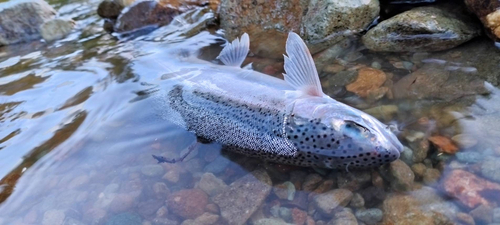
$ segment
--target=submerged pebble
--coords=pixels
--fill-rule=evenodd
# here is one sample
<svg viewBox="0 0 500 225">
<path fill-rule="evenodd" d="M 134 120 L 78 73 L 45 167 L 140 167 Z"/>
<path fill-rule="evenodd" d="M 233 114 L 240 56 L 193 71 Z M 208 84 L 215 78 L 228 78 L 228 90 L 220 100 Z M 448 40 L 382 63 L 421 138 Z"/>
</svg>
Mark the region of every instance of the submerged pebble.
<svg viewBox="0 0 500 225">
<path fill-rule="evenodd" d="M 346 189 L 336 189 L 328 192 L 316 195 L 313 199 L 313 203 L 318 210 L 325 215 L 330 216 L 332 216 L 332 214 L 337 207 L 345 207 L 351 200 L 353 196 L 352 192 Z"/>
<path fill-rule="evenodd" d="M 375 208 L 370 208 L 372 209 L 363 209 L 356 211 L 355 215 L 356 217 L 357 218 L 363 222 L 369 225 L 371 224 L 375 224 L 381 221 L 383 217 L 383 211 L 379 209 Z"/>
</svg>

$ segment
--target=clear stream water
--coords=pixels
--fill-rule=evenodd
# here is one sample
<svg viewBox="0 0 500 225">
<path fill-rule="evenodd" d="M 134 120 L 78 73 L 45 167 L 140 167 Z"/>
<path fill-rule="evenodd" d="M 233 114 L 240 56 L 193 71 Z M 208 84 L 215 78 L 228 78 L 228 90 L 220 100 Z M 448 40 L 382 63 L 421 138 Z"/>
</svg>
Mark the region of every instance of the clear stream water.
<svg viewBox="0 0 500 225">
<path fill-rule="evenodd" d="M 200 50 L 204 59 L 213 60 L 220 50 L 220 44 L 224 42 L 217 33 L 199 30 L 209 16 L 196 11 L 182 17 L 170 25 L 141 36 L 129 37 L 113 37 L 102 30 L 102 21 L 95 13 L 99 0 L 58 1 L 52 0 L 50 4 L 58 10 L 61 16 L 73 18 L 77 23 L 77 28 L 65 39 L 49 43 L 37 42 L 0 48 L 0 180 L 0 224 L 42 224 L 48 210 L 63 210 L 68 225 L 69 218 L 75 224 L 104 224 L 119 213 L 139 214 L 143 224 L 153 223 L 158 206 L 149 214 L 142 213 L 140 203 L 157 201 L 153 186 L 163 182 L 171 192 L 192 188 L 203 172 L 211 172 L 228 184 L 247 174 L 249 170 L 258 167 L 266 167 L 276 184 L 288 179 L 290 171 L 302 171 L 307 174 L 318 173 L 325 177 L 331 176 L 329 171 L 266 164 L 256 159 L 250 159 L 221 152 L 217 144 L 203 145 L 182 164 L 157 166 L 152 154 L 175 157 L 195 139 L 193 135 L 166 121 L 170 115 L 162 111 L 161 90 L 161 76 L 175 70 L 169 59 L 173 53 L 183 50 Z M 490 87 L 491 96 L 469 96 L 460 100 L 446 101 L 434 99 L 416 101 L 404 99 L 397 100 L 365 101 L 347 93 L 335 84 L 335 80 L 325 75 L 322 79 L 326 90 L 339 100 L 359 108 L 368 108 L 385 105 L 397 105 L 398 109 L 386 122 L 394 121 L 410 124 L 400 138 L 406 138 L 416 131 L 428 135 L 452 136 L 461 132 L 479 144 L 459 152 L 478 152 L 478 157 L 497 156 L 500 136 L 498 108 L 500 104 L 496 87 Z M 385 72 L 397 77 L 409 74 L 411 69 L 405 68 L 417 56 L 410 54 L 375 54 L 350 48 L 342 57 L 346 70 L 357 65 L 372 65 L 376 60 Z M 467 162 L 458 162 L 455 156 L 438 153 L 433 146 L 426 163 L 441 169 L 459 165 L 468 166 Z M 111 203 L 114 198 L 125 194 L 134 198 L 130 207 L 119 209 Z M 483 56 L 476 55 L 465 63 L 472 75 L 483 69 L 478 63 Z M 467 44 L 471 49 L 480 49 L 488 40 L 480 39 Z M 429 62 L 437 62 L 433 60 L 456 50 L 423 56 Z M 423 118 L 430 118 L 430 123 L 410 123 Z M 276 199 L 271 192 L 265 203 L 270 204 Z M 99 209 L 103 217 L 88 212 L 92 209 Z M 183 221 L 179 217 L 168 215 L 173 220 Z M 298 205 L 305 211 L 309 210 L 307 205 Z M 492 65 L 491 70 L 498 71 L 498 65 Z M 433 183 L 430 187 L 439 187 L 440 183 Z M 482 77 L 491 81 L 497 78 Z"/>
</svg>

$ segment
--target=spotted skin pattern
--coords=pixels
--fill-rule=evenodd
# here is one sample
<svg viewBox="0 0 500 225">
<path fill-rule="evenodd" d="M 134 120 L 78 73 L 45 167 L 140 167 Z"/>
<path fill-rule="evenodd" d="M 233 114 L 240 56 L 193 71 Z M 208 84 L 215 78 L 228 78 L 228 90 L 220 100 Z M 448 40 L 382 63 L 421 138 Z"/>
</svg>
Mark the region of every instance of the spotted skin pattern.
<svg viewBox="0 0 500 225">
<path fill-rule="evenodd" d="M 276 108 L 286 108 L 282 103 L 275 103 L 275 107 L 267 107 L 257 104 L 246 104 L 226 96 L 221 93 L 206 92 L 177 85 L 168 93 L 170 107 L 181 115 L 188 130 L 192 131 L 200 138 L 221 143 L 226 150 L 269 161 L 285 164 L 308 167 L 319 167 L 335 169 L 350 169 L 376 167 L 394 160 L 400 157 L 384 149 L 365 149 L 359 146 L 355 147 L 351 138 L 325 125 L 319 120 L 309 120 L 295 116 L 290 113 L 276 110 Z M 370 135 L 369 130 L 356 124 L 347 121 L 343 129 L 361 135 Z"/>
</svg>

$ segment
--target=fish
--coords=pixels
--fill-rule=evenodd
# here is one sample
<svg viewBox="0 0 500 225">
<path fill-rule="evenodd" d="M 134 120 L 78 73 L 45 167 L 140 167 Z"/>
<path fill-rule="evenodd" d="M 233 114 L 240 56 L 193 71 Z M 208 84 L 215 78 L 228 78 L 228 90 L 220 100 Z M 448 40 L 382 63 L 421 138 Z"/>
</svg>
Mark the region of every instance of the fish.
<svg viewBox="0 0 500 225">
<path fill-rule="evenodd" d="M 336 100 L 324 94 L 313 59 L 306 45 L 297 33 L 290 32 L 286 41 L 284 60 L 284 80 L 249 69 L 241 67 L 250 50 L 250 41 L 247 33 L 225 45 L 217 58 L 223 65 L 197 59 L 193 59 L 190 63 L 196 63 L 196 67 L 180 69 L 165 76 L 168 83 L 165 87 L 164 105 L 175 123 L 196 135 L 203 143 L 216 142 L 221 144 L 225 150 L 271 162 L 306 167 L 315 167 L 332 169 L 371 168 L 380 166 L 398 159 L 403 149 L 403 145 L 389 127 L 370 115 Z M 177 160 L 153 155 L 160 162 L 174 162 L 185 159 L 186 154 Z"/>
</svg>

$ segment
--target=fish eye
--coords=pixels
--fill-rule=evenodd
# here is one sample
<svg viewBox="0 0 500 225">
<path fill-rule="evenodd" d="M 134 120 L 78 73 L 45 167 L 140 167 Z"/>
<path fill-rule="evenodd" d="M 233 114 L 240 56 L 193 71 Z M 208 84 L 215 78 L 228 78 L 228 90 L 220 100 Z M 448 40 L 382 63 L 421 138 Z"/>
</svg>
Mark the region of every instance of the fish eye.
<svg viewBox="0 0 500 225">
<path fill-rule="evenodd" d="M 350 120 L 346 120 L 344 121 L 346 124 L 346 128 L 351 128 L 352 126 L 356 126 L 355 127 L 363 129 L 363 131 L 368 132 L 370 132 L 370 130 L 366 127 L 354 121 Z"/>
</svg>

